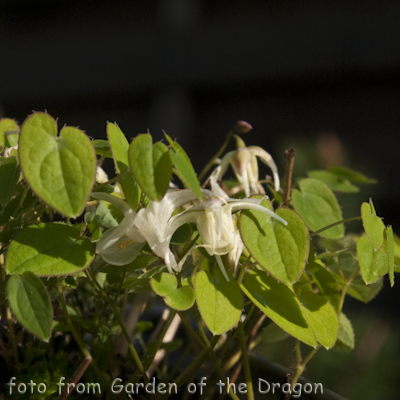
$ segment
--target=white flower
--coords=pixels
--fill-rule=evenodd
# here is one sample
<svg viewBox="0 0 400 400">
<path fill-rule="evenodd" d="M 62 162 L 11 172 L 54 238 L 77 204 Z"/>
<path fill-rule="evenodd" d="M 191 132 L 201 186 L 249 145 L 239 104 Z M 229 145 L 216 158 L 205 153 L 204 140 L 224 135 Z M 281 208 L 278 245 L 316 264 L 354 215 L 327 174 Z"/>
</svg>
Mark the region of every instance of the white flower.
<svg viewBox="0 0 400 400">
<path fill-rule="evenodd" d="M 246 147 L 243 141 L 238 136 L 237 139 L 238 146 L 237 150 L 229 152 L 222 158 L 220 166 L 221 168 L 218 179 L 220 180 L 225 173 L 229 165 L 231 165 L 239 182 L 243 186 L 246 196 L 249 197 L 251 193 L 258 193 L 265 194 L 265 192 L 259 181 L 259 174 L 258 170 L 257 157 L 268 166 L 271 168 L 274 178 L 275 190 L 279 192 L 280 186 L 280 182 L 277 168 L 275 163 L 270 154 L 258 146 L 250 146 Z"/>
<path fill-rule="evenodd" d="M 131 262 L 135 259 L 146 242 L 155 254 L 159 257 L 163 259 L 170 273 L 173 270 L 180 270 L 180 266 L 177 265 L 175 258 L 169 247 L 172 236 L 175 230 L 171 230 L 169 223 L 171 215 L 176 208 L 187 202 L 196 198 L 196 195 L 189 189 L 177 191 L 168 191 L 162 200 L 158 202 L 152 202 L 148 208 L 140 209 L 138 213 L 128 207 L 123 200 L 109 194 L 96 192 L 92 193 L 92 197 L 110 202 L 118 208 L 124 214 L 124 218 L 118 227 L 112 228 L 106 231 L 102 236 L 97 244 L 96 252 L 102 256 L 104 260 L 113 265 L 125 265 Z"/>
<path fill-rule="evenodd" d="M 210 178 L 211 190 L 204 190 L 203 193 L 206 197 L 200 204 L 191 206 L 181 213 L 171 218 L 169 225 L 169 230 L 174 231 L 180 226 L 186 223 L 195 223 L 203 243 L 203 246 L 210 255 L 215 257 L 223 275 L 229 283 L 229 280 L 222 262 L 221 255 L 230 253 L 230 258 L 233 259 L 236 265 L 240 256 L 243 246 L 238 230 L 235 224 L 233 213 L 238 210 L 249 209 L 260 211 L 274 218 L 275 218 L 287 226 L 287 222 L 270 210 L 260 205 L 261 199 L 230 199 L 217 183 L 217 177 L 220 173 L 220 166 L 212 174 Z"/>
<path fill-rule="evenodd" d="M 115 265 L 125 265 L 133 261 L 137 257 L 145 243 L 146 240 L 135 227 L 133 223 L 136 217 L 136 212 L 128 207 L 128 205 L 121 199 L 115 196 L 105 193 L 99 192 L 95 192 L 91 194 L 93 198 L 106 201 L 111 203 L 116 207 L 124 214 L 124 218 L 117 227 L 111 228 L 104 232 L 96 246 L 96 252 L 101 255 L 104 260 L 110 264 Z"/>
<path fill-rule="evenodd" d="M 211 190 L 202 190 L 204 200 L 171 217 L 174 210 L 180 206 L 190 201 L 196 200 L 196 195 L 189 189 L 168 192 L 161 201 L 151 203 L 148 208 L 140 209 L 137 214 L 121 199 L 105 193 L 92 193 L 93 198 L 109 201 L 123 212 L 124 218 L 118 227 L 112 228 L 105 232 L 98 242 L 96 250 L 108 263 L 115 265 L 125 265 L 135 259 L 146 241 L 154 254 L 163 259 L 170 273 L 181 270 L 186 257 L 177 262 L 170 248 L 170 241 L 175 231 L 181 226 L 187 223 L 195 223 L 202 241 L 202 245 L 211 256 L 215 256 L 218 264 L 225 278 L 229 281 L 220 255 L 228 254 L 230 259 L 237 265 L 243 246 L 235 221 L 237 217 L 232 214 L 236 211 L 246 209 L 251 209 L 263 212 L 279 220 L 286 225 L 286 221 L 268 209 L 260 205 L 261 199 L 230 199 L 217 183 L 217 177 L 221 171 L 219 166 L 210 177 Z"/>
</svg>

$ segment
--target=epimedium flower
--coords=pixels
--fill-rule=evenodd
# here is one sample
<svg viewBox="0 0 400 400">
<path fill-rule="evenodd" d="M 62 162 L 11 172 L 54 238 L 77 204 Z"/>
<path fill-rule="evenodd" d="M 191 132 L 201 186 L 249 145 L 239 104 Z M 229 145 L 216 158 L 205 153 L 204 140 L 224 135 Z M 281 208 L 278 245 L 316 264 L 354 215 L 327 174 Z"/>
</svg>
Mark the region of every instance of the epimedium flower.
<svg viewBox="0 0 400 400">
<path fill-rule="evenodd" d="M 140 209 L 137 213 L 132 209 L 121 199 L 106 193 L 92 193 L 93 198 L 110 202 L 122 212 L 124 217 L 118 227 L 112 228 L 103 233 L 97 244 L 96 249 L 97 254 L 101 255 L 106 262 L 113 265 L 125 265 L 133 261 L 138 255 L 146 242 L 155 254 L 159 257 L 163 259 L 170 273 L 174 270 L 180 270 L 173 254 L 169 247 L 173 232 L 169 225 L 170 217 L 174 210 L 183 204 L 195 199 L 196 195 L 189 189 L 168 191 L 161 201 L 150 203 L 149 207 Z"/>
<path fill-rule="evenodd" d="M 229 283 L 229 279 L 222 261 L 221 256 L 227 254 L 234 266 L 236 266 L 243 248 L 243 244 L 236 223 L 236 217 L 233 213 L 240 210 L 249 209 L 260 211 L 274 218 L 287 225 L 287 222 L 270 210 L 260 204 L 263 199 L 233 199 L 228 196 L 217 183 L 217 178 L 220 174 L 221 167 L 217 167 L 210 177 L 211 190 L 203 190 L 204 200 L 198 204 L 189 207 L 184 211 L 171 218 L 169 225 L 171 231 L 175 231 L 177 228 L 186 223 L 195 223 L 204 247 L 208 254 L 215 257 L 218 264 L 225 278 Z"/>
<path fill-rule="evenodd" d="M 186 257 L 177 262 L 170 248 L 170 241 L 175 231 L 181 226 L 187 223 L 195 223 L 202 241 L 201 245 L 195 246 L 191 250 L 199 246 L 204 247 L 210 256 L 214 256 L 225 278 L 229 281 L 220 255 L 228 254 L 233 263 L 237 265 L 243 246 L 236 224 L 237 217 L 232 213 L 245 209 L 251 209 L 263 212 L 277 219 L 286 225 L 286 221 L 270 210 L 260 205 L 261 199 L 230 199 L 217 183 L 217 177 L 221 171 L 219 166 L 210 177 L 211 190 L 202 189 L 204 200 L 200 202 L 196 201 L 197 197 L 190 189 L 168 191 L 161 201 L 150 203 L 149 207 L 140 209 L 137 213 L 128 207 L 126 203 L 121 199 L 105 193 L 93 193 L 92 196 L 97 199 L 108 201 L 113 204 L 123 212 L 124 218 L 118 227 L 112 228 L 104 233 L 97 244 L 96 252 L 102 256 L 104 260 L 113 265 L 124 265 L 135 260 L 146 241 L 154 253 L 164 261 L 170 273 L 181 270 Z M 196 204 L 190 206 L 185 210 L 171 217 L 173 211 L 189 201 L 195 201 Z"/>
<path fill-rule="evenodd" d="M 221 169 L 218 177 L 219 181 L 225 173 L 230 163 L 232 167 L 236 177 L 241 185 L 243 186 L 246 196 L 249 197 L 251 193 L 255 194 L 257 193 L 266 194 L 262 186 L 259 182 L 259 175 L 257 157 L 272 170 L 274 181 L 275 190 L 279 192 L 280 186 L 280 182 L 277 167 L 271 155 L 259 146 L 246 146 L 243 140 L 239 136 L 235 135 L 237 143 L 237 150 L 229 152 L 222 158 L 220 165 Z"/>
</svg>

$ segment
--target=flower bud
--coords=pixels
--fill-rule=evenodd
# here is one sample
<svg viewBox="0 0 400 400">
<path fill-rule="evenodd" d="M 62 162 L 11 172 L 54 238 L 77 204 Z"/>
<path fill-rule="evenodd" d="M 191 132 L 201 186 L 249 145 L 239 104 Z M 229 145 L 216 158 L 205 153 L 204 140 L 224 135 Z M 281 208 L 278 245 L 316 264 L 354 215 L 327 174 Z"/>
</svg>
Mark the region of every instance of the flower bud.
<svg viewBox="0 0 400 400">
<path fill-rule="evenodd" d="M 245 134 L 249 132 L 254 128 L 246 121 L 238 120 L 240 121 L 236 121 L 232 129 L 233 132 L 239 134 Z"/>
</svg>

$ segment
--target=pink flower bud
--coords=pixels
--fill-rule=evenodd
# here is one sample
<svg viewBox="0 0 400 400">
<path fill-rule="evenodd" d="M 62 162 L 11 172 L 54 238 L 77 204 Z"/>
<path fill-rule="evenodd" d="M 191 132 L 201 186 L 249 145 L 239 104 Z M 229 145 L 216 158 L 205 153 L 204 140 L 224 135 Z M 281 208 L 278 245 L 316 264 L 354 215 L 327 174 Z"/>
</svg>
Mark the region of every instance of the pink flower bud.
<svg viewBox="0 0 400 400">
<path fill-rule="evenodd" d="M 246 121 L 238 120 L 240 121 L 236 121 L 232 129 L 233 132 L 239 134 L 245 134 L 254 128 Z"/>
</svg>

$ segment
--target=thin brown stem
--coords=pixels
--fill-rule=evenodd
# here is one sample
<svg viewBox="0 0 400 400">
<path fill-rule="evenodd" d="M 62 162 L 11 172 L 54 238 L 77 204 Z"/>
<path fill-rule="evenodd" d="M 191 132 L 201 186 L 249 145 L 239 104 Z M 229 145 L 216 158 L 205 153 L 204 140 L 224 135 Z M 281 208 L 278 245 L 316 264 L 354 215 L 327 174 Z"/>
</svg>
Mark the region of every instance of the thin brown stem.
<svg viewBox="0 0 400 400">
<path fill-rule="evenodd" d="M 287 206 L 289 202 L 290 198 L 291 188 L 292 179 L 293 167 L 296 153 L 294 148 L 291 147 L 285 150 L 286 163 L 285 182 L 284 202 L 284 205 Z"/>
</svg>

